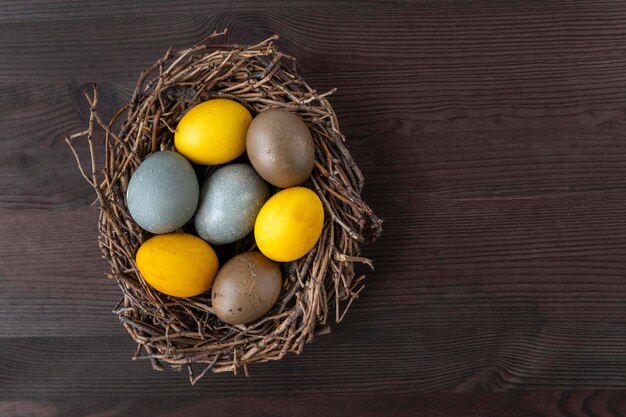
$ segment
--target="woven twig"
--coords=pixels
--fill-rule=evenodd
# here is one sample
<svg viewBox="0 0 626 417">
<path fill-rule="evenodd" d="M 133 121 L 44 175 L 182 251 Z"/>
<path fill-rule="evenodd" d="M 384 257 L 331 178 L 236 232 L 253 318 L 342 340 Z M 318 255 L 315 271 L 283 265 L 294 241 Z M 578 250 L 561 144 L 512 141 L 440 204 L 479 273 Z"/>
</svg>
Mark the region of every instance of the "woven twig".
<svg viewBox="0 0 626 417">
<path fill-rule="evenodd" d="M 130 102 L 121 108 L 109 122 L 103 121 L 97 111 L 99 89 L 95 86 L 91 95 L 84 93 L 91 107 L 88 129 L 66 138 L 82 174 L 95 190 L 99 206 L 100 247 L 111 268 L 110 277 L 117 280 L 123 296 L 114 312 L 139 347 L 134 359 L 149 359 L 156 370 L 165 362 L 177 368 L 187 366 L 192 384 L 208 372 L 248 372 L 248 365 L 282 358 L 288 352 L 301 353 L 305 344 L 317 335 L 329 331 L 329 317 L 340 323 L 351 303 L 363 289 L 363 276 L 355 277 L 353 262 L 372 263 L 359 256 L 359 246 L 374 240 L 381 232 L 381 222 L 361 199 L 363 176 L 345 147 L 336 116 L 326 97 L 335 90 L 320 95 L 296 74 L 294 58 L 280 52 L 272 42 L 276 36 L 255 45 L 209 45 L 222 32 L 213 34 L 194 47 L 178 51 L 168 50 L 165 56 L 141 74 Z M 320 239 L 314 248 L 302 259 L 282 265 L 284 284 L 278 303 L 266 316 L 248 325 L 227 325 L 214 316 L 209 293 L 191 298 L 174 298 L 155 291 L 141 278 L 134 260 L 137 249 L 150 235 L 137 226 L 129 214 L 125 198 L 129 178 L 141 162 L 154 151 L 174 149 L 173 130 L 185 112 L 198 103 L 215 97 L 230 98 L 246 106 L 253 115 L 271 107 L 282 107 L 297 113 L 309 127 L 316 147 L 316 160 L 313 173 L 305 185 L 314 190 L 323 202 L 326 219 Z M 241 241 L 217 249 L 221 260 L 254 248 L 254 239 L 249 236 Z M 104 169 L 98 170 L 94 142 L 94 130 L 97 125 L 105 131 Z M 91 160 L 90 173 L 83 167 L 73 143 L 76 138 L 87 138 Z M 202 364 L 201 372 L 195 375 L 191 364 Z M 118 129 L 113 128 L 124 113 L 126 118 Z M 193 232 L 192 226 L 184 226 L 183 231 Z"/>
</svg>

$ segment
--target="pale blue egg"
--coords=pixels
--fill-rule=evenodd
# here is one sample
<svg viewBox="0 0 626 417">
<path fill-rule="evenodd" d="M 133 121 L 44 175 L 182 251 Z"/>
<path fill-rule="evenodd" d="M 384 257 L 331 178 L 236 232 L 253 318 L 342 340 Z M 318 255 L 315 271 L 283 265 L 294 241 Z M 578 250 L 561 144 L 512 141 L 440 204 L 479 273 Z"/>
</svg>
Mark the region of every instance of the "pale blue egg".
<svg viewBox="0 0 626 417">
<path fill-rule="evenodd" d="M 128 186 L 127 195 L 128 208 L 132 217 L 139 226 L 152 233 L 159 234 L 171 232 L 181 227 L 192 218 L 197 208 L 199 197 L 199 184 L 193 168 L 189 161 L 179 153 L 167 151 L 152 154 L 142 162 L 132 176 Z"/>
<path fill-rule="evenodd" d="M 244 237 L 253 230 L 256 218 L 262 206 L 269 197 L 269 186 L 259 175 L 251 165 L 240 163 L 225 166 L 214 172 L 208 179 L 202 187 L 199 206 L 194 218 L 197 234 L 209 243 L 218 245 L 232 243 Z"/>
</svg>

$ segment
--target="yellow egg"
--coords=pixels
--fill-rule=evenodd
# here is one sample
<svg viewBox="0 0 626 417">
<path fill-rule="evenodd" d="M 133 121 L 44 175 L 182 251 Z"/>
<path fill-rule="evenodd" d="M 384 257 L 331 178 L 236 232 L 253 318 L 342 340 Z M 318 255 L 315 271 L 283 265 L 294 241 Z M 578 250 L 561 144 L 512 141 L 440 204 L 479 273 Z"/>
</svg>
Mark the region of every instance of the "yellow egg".
<svg viewBox="0 0 626 417">
<path fill-rule="evenodd" d="M 261 209 L 256 219 L 254 232 L 257 245 L 262 253 L 267 257 L 277 262 L 288 262 L 302 257 L 313 248 L 320 236 L 323 227 L 324 217 L 323 207 L 320 199 L 314 192 L 307 188 L 301 187 L 294 187 L 280 191 L 269 199 Z"/>
<path fill-rule="evenodd" d="M 245 150 L 246 136 L 247 130 L 252 120 L 252 116 L 244 106 L 235 101 L 226 99 L 213 99 L 197 105 L 188 111 L 179 122 L 175 132 L 175 145 L 177 150 L 194 163 L 206 165 L 214 165 L 226 163 L 240 156 Z"/>
<path fill-rule="evenodd" d="M 165 294 L 177 297 L 191 297 L 202 293 L 210 289 L 218 269 L 218 259 L 212 247 L 201 239 L 193 235 L 182 233 L 171 233 L 154 236 L 142 244 L 136 255 L 137 266 L 145 281 L 157 290 Z"/>
</svg>

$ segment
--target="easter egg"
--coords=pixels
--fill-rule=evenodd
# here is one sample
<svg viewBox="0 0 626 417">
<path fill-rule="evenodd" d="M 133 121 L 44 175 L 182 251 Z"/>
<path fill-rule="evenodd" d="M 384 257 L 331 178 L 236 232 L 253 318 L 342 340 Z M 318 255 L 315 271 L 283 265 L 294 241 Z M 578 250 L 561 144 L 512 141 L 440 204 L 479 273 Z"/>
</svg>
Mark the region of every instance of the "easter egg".
<svg viewBox="0 0 626 417">
<path fill-rule="evenodd" d="M 324 221 L 324 215 L 322 203 L 318 196 L 308 188 L 300 187 L 294 187 L 280 191 L 270 198 L 262 207 L 257 217 L 254 230 L 255 238 L 258 247 L 263 254 L 274 261 L 283 262 L 293 261 L 303 256 L 313 248 L 320 236 Z"/>
<path fill-rule="evenodd" d="M 140 273 L 146 282 L 155 289 L 167 295 L 178 297 L 190 297 L 198 295 L 206 291 L 211 287 L 218 269 L 218 259 L 211 246 L 198 237 L 183 233 L 172 233 L 152 237 L 142 244 L 136 254 L 136 263 Z"/>
<path fill-rule="evenodd" d="M 212 290 L 212 306 L 219 319 L 226 323 L 233 324 L 245 324 L 258 319 L 268 312 L 278 300 L 282 286 L 282 278 L 279 266 L 258 252 L 247 252 L 235 256 L 226 263 L 220 270 L 215 280 Z"/>
<path fill-rule="evenodd" d="M 284 109 L 274 108 L 258 114 L 253 120 L 247 132 L 246 143 L 249 158 L 253 166 L 265 180 L 277 187 L 284 188 L 292 187 L 303 183 L 310 175 L 314 166 L 315 154 L 314 144 L 309 130 L 300 117 Z"/>
<path fill-rule="evenodd" d="M 206 165 L 214 165 L 226 163 L 240 156 L 245 150 L 246 132 L 252 120 L 252 116 L 246 108 L 236 101 L 225 99 L 213 99 L 199 104 L 189 110 L 178 123 L 174 136 L 176 149 L 194 163 Z"/>
<path fill-rule="evenodd" d="M 171 232 L 181 227 L 192 218 L 197 207 L 199 196 L 199 184 L 193 168 L 189 162 L 181 155 L 175 152 L 164 151 L 152 154 L 141 163 L 132 176 L 127 188 L 127 204 L 131 216 L 140 227 L 152 233 L 159 234 Z"/>
<path fill-rule="evenodd" d="M 269 197 L 269 186 L 256 172 L 250 164 L 233 164 L 222 167 L 214 172 L 207 180 L 202 187 L 199 206 L 194 218 L 195 227 L 198 235 L 211 244 L 228 244 L 243 238 L 253 230 L 256 217 L 262 206 Z"/>
</svg>

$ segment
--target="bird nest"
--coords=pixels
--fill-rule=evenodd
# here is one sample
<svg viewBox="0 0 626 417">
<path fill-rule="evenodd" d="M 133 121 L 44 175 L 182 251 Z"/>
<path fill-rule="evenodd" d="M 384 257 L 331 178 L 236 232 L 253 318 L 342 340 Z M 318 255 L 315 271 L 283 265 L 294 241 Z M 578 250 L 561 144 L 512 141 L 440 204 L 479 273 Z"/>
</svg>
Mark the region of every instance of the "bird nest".
<svg viewBox="0 0 626 417">
<path fill-rule="evenodd" d="M 279 52 L 274 42 L 276 36 L 255 45 L 217 45 L 212 42 L 226 31 L 213 34 L 193 47 L 177 51 L 170 50 L 140 75 L 131 99 L 107 122 L 98 114 L 98 88 L 94 85 L 93 93 L 84 92 L 91 108 L 88 129 L 67 138 L 81 173 L 96 191 L 99 208 L 99 245 L 111 268 L 109 277 L 116 280 L 123 295 L 114 312 L 138 346 L 134 359 L 147 359 L 156 370 L 166 363 L 175 368 L 187 368 L 192 384 L 208 372 L 242 372 L 248 375 L 248 366 L 254 363 L 280 359 L 289 352 L 300 354 L 304 346 L 316 336 L 330 331 L 329 321 L 341 322 L 348 308 L 362 290 L 364 276 L 355 276 L 354 262 L 372 264 L 360 255 L 360 246 L 375 240 L 381 232 L 381 221 L 361 199 L 363 176 L 345 146 L 336 115 L 327 99 L 334 90 L 319 94 L 297 75 L 294 58 Z M 316 148 L 314 172 L 304 185 L 317 193 L 323 203 L 326 219 L 319 241 L 307 255 L 295 261 L 281 265 L 284 281 L 279 300 L 269 313 L 249 325 L 230 325 L 220 321 L 214 313 L 209 292 L 192 298 L 170 297 L 155 290 L 144 281 L 137 269 L 134 256 L 141 244 L 151 236 L 133 221 L 127 208 L 126 191 L 130 177 L 144 159 L 155 151 L 174 149 L 174 129 L 187 110 L 200 102 L 217 97 L 236 100 L 247 108 L 253 116 L 269 108 L 281 107 L 297 113 L 309 128 Z M 239 241 L 216 249 L 221 264 L 236 254 L 254 249 L 254 238 L 250 236 Z M 78 138 L 84 139 L 92 161 L 82 166 L 75 144 Z M 200 180 L 216 167 L 195 167 Z M 194 233 L 192 221 L 181 230 Z"/>
</svg>

